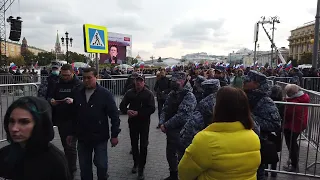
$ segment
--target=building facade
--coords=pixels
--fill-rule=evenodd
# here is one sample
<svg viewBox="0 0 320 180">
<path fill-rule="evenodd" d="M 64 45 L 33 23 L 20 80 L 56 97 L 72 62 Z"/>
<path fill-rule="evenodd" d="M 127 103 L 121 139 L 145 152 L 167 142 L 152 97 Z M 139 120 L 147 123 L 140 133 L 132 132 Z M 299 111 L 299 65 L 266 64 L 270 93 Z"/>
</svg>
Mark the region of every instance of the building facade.
<svg viewBox="0 0 320 180">
<path fill-rule="evenodd" d="M 19 43 L 6 41 L 6 49 L 5 51 L 3 46 L 1 48 L 2 55 L 6 55 L 7 57 L 11 57 L 20 56 L 22 52 L 28 50 L 36 55 L 41 52 L 46 52 L 45 50 L 31 46 L 29 46 L 27 45 L 27 41 L 24 37 L 23 39 L 23 43 L 21 44 Z"/>
<path fill-rule="evenodd" d="M 288 39 L 289 43 L 289 56 L 299 61 L 301 59 L 301 55 L 304 53 L 308 53 L 306 52 L 312 53 L 313 49 L 314 28 L 314 22 L 310 22 L 305 24 L 304 25 L 293 30 L 291 30 L 291 34 Z"/>
<path fill-rule="evenodd" d="M 267 62 L 270 66 L 271 60 L 271 51 L 257 51 L 257 62 L 258 66 L 265 66 Z M 253 54 L 243 55 L 243 61 L 245 66 L 251 66 L 254 62 L 254 56 Z M 286 47 L 282 47 L 278 49 L 286 62 L 289 57 L 289 49 L 285 48 Z M 280 63 L 281 63 L 281 58 L 280 60 L 278 52 L 274 51 L 273 56 L 278 58 L 276 62 L 272 62 L 272 66 L 274 67 Z"/>
</svg>

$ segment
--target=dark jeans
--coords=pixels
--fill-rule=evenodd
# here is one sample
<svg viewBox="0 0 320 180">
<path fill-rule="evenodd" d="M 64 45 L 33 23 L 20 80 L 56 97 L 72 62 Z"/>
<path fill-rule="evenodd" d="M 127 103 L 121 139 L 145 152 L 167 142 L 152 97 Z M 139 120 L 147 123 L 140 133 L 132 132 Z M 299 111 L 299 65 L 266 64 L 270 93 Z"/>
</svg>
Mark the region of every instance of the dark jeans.
<svg viewBox="0 0 320 180">
<path fill-rule="evenodd" d="M 105 141 L 95 145 L 87 143 L 86 143 L 79 141 L 78 144 L 78 150 L 79 162 L 81 173 L 81 180 L 93 180 L 92 159 L 92 154 L 94 150 L 94 156 L 93 161 L 95 165 L 97 168 L 97 174 L 98 180 L 104 180 L 108 179 L 108 173 L 107 175 L 108 167 L 108 156 L 107 152 L 108 140 Z"/>
<path fill-rule="evenodd" d="M 291 160 L 291 164 L 295 169 L 298 165 L 299 151 L 299 148 L 297 140 L 300 134 L 301 133 L 292 132 L 292 131 L 288 129 L 284 129 L 284 133 L 286 144 L 288 148 L 289 154 L 289 156 Z"/>
<path fill-rule="evenodd" d="M 146 163 L 147 153 L 148 141 L 149 135 L 150 121 L 146 122 L 132 121 L 129 123 L 130 136 L 132 152 L 134 164 L 134 166 L 138 166 L 139 169 L 142 170 L 144 169 Z M 140 139 L 140 152 L 139 149 L 139 137 Z"/>
<path fill-rule="evenodd" d="M 57 124 L 58 129 L 62 145 L 64 149 L 65 156 L 67 160 L 68 164 L 68 166 L 71 176 L 77 169 L 77 165 L 76 167 L 77 159 L 77 152 L 76 145 L 77 139 L 75 138 L 74 137 L 70 146 L 66 143 L 66 139 L 70 130 L 67 128 L 70 128 L 69 124 L 67 124 L 71 122 L 63 122 Z"/>
<path fill-rule="evenodd" d="M 158 116 L 160 122 L 160 117 L 164 103 L 165 103 L 165 99 L 157 99 L 158 107 Z"/>
<path fill-rule="evenodd" d="M 166 155 L 166 156 L 168 164 L 169 164 L 169 168 L 170 172 L 176 172 L 178 167 L 178 145 L 180 141 L 179 140 L 179 130 L 170 130 L 166 132 L 167 138 Z"/>
</svg>

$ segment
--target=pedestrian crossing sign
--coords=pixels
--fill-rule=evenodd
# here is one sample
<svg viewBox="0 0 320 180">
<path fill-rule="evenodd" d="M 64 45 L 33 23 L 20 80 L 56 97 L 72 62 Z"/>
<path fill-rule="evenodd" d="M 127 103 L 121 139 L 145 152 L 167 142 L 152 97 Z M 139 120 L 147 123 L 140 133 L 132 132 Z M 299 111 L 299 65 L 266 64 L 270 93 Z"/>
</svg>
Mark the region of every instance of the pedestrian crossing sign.
<svg viewBox="0 0 320 180">
<path fill-rule="evenodd" d="M 103 53 L 107 54 L 108 52 L 108 34 L 107 29 L 106 27 L 88 24 L 84 24 L 83 26 L 84 38 L 84 46 L 85 52 L 92 53 Z"/>
</svg>

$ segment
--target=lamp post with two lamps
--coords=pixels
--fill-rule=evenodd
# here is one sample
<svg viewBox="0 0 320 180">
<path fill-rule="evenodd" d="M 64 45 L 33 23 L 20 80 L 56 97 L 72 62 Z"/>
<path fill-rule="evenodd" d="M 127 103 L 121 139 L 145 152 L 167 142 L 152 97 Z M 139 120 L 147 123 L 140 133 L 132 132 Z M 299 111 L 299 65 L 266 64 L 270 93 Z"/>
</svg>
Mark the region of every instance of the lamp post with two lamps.
<svg viewBox="0 0 320 180">
<path fill-rule="evenodd" d="M 73 38 L 69 38 L 69 34 L 67 31 L 65 34 L 65 37 L 61 37 L 62 45 L 65 45 L 66 47 L 66 60 L 69 64 L 69 54 L 68 49 L 69 51 L 69 46 L 72 47 Z"/>
</svg>

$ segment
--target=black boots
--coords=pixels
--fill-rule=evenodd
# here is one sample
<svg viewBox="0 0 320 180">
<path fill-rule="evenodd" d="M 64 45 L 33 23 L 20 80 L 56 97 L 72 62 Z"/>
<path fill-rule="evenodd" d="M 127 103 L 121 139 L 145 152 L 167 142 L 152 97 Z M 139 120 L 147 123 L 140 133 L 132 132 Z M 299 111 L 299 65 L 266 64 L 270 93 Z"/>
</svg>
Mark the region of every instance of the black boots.
<svg viewBox="0 0 320 180">
<path fill-rule="evenodd" d="M 137 173 L 137 165 L 134 165 L 131 171 L 134 175 L 135 174 Z"/>
<path fill-rule="evenodd" d="M 139 169 L 138 174 L 137 180 L 144 180 L 144 174 L 143 171 L 144 173 L 143 169 Z"/>
<path fill-rule="evenodd" d="M 178 175 L 177 171 L 170 171 L 170 176 L 164 179 L 165 180 L 178 180 Z"/>
</svg>

